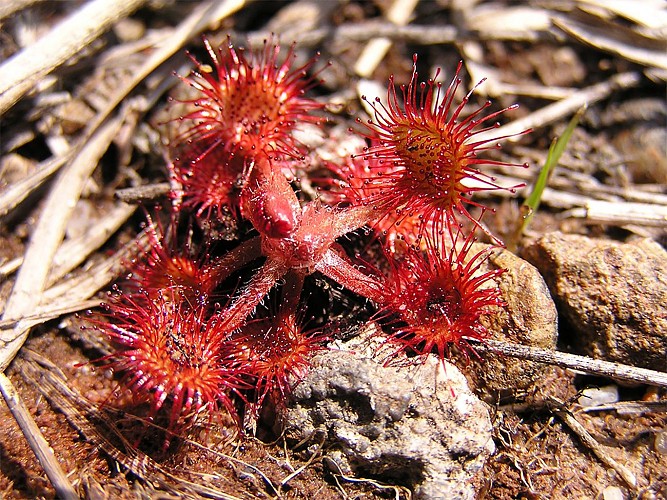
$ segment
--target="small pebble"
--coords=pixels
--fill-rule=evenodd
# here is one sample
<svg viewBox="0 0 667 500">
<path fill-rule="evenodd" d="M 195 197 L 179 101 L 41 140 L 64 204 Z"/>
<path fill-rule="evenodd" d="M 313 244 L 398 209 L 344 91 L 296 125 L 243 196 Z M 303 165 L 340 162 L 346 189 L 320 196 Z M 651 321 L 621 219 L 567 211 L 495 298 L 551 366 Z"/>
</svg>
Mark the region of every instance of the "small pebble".
<svg viewBox="0 0 667 500">
<path fill-rule="evenodd" d="M 580 396 L 577 402 L 583 407 L 593 407 L 606 404 L 614 403 L 619 401 L 618 388 L 615 384 L 597 388 L 588 388 L 582 391 Z"/>
<path fill-rule="evenodd" d="M 667 455 L 667 431 L 661 431 L 656 434 L 654 444 L 656 450 L 659 454 L 663 455 Z"/>
<path fill-rule="evenodd" d="M 125 43 L 139 40 L 145 33 L 146 29 L 144 23 L 139 20 L 130 18 L 126 18 L 116 23 L 116 24 L 113 28 L 114 32 L 121 42 Z"/>
<path fill-rule="evenodd" d="M 602 495 L 603 500 L 625 500 L 625 496 L 620 488 L 615 486 L 608 486 L 603 490 Z"/>
</svg>

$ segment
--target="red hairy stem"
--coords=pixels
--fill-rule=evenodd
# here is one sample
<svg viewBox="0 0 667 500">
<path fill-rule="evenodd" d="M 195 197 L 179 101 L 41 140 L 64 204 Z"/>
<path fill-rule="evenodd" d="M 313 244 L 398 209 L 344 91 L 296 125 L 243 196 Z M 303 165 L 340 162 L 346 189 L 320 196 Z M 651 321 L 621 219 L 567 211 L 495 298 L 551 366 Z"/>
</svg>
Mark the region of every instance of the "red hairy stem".
<svg viewBox="0 0 667 500">
<path fill-rule="evenodd" d="M 374 277 L 359 270 L 345 254 L 341 248 L 336 251 L 332 249 L 327 252 L 317 265 L 315 269 L 352 291 L 379 304 L 385 303 L 386 298 L 383 289 L 383 285 L 378 278 Z"/>
<path fill-rule="evenodd" d="M 286 275 L 288 269 L 283 263 L 268 259 L 250 281 L 242 290 L 240 294 L 235 297 L 230 305 L 215 315 L 214 316 L 216 322 L 222 325 L 226 332 L 231 332 L 241 326 L 278 281 Z"/>
<path fill-rule="evenodd" d="M 261 249 L 261 238 L 256 236 L 239 244 L 238 246 L 228 252 L 223 256 L 210 262 L 208 266 L 210 278 L 217 286 L 234 272 L 242 268 L 262 256 Z"/>
<path fill-rule="evenodd" d="M 339 210 L 335 213 L 335 217 L 333 221 L 335 238 L 337 238 L 361 228 L 366 225 L 370 224 L 383 213 L 382 209 L 375 206 L 363 205 L 349 207 L 343 210 Z"/>
<path fill-rule="evenodd" d="M 281 297 L 280 308 L 283 313 L 287 315 L 291 315 L 295 317 L 298 315 L 298 309 L 306 273 L 301 270 L 290 270 L 286 275 L 284 279 L 284 283 L 281 289 Z"/>
<path fill-rule="evenodd" d="M 381 176 L 387 173 L 391 173 L 391 167 L 383 171 L 377 166 L 372 173 L 369 167 L 370 161 L 360 156 L 346 157 L 344 164 L 338 165 L 331 163 L 327 163 L 326 168 L 333 177 L 316 179 L 317 185 L 329 189 L 323 193 L 324 198 L 337 203 L 350 209 L 362 210 L 361 220 L 365 219 L 364 223 L 372 226 L 375 236 L 380 238 L 384 243 L 385 248 L 392 254 L 396 252 L 399 246 L 397 242 L 404 241 L 410 246 L 416 246 L 420 238 L 420 231 L 429 223 L 424 223 L 418 214 L 408 214 L 404 212 L 387 210 L 369 203 L 375 193 L 367 179 L 371 176 Z"/>
</svg>

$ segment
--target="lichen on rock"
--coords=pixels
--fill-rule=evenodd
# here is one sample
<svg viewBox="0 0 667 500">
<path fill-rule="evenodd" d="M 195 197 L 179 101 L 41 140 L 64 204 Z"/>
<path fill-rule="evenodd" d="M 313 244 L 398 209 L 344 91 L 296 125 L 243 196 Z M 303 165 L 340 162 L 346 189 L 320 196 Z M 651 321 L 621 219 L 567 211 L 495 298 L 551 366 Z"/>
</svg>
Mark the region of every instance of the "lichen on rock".
<svg viewBox="0 0 667 500">
<path fill-rule="evenodd" d="M 329 457 L 343 473 L 404 485 L 413 489 L 416 498 L 424 499 L 447 498 L 473 499 L 476 493 L 471 483 L 495 448 L 491 434 L 492 428 L 487 406 L 471 393 L 463 376 L 455 366 L 432 357 L 419 366 L 411 369 L 387 367 L 358 352 L 347 350 L 333 350 L 317 356 L 314 361 L 314 368 L 296 389 L 294 395 L 295 401 L 289 410 L 287 435 L 298 440 L 307 439 L 317 431 L 324 432 L 335 451 Z"/>
</svg>

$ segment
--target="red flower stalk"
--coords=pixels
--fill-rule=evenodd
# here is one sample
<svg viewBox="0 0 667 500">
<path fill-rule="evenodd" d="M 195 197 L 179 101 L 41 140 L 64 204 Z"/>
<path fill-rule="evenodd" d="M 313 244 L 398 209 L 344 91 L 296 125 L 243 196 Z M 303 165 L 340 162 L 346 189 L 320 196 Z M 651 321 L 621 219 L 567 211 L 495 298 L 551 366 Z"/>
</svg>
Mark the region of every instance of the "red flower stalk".
<svg viewBox="0 0 667 500">
<path fill-rule="evenodd" d="M 235 204 L 234 187 L 243 185 L 252 166 L 252 162 L 258 153 L 268 154 L 278 170 L 285 167 L 280 158 L 302 159 L 304 152 L 291 133 L 299 122 L 321 123 L 323 119 L 310 115 L 311 111 L 322 108 L 322 104 L 304 97 L 304 93 L 317 83 L 316 76 L 308 76 L 308 72 L 317 60 L 316 56 L 298 68 L 292 68 L 295 57 L 293 44 L 281 64 L 279 61 L 279 45 L 270 40 L 264 42 L 264 49 L 247 57 L 242 50 L 235 49 L 231 43 L 214 50 L 206 39 L 205 44 L 213 63 L 211 67 L 190 56 L 196 67 L 190 75 L 181 79 L 198 94 L 193 99 L 181 102 L 186 108 L 186 113 L 178 119 L 186 125 L 171 146 L 175 156 L 172 167 L 175 179 L 183 185 L 185 204 L 199 207 L 199 213 Z"/>
<path fill-rule="evenodd" d="M 322 342 L 326 339 L 320 334 L 302 331 L 296 314 L 285 311 L 284 306 L 278 313 L 269 317 L 249 321 L 231 337 L 230 342 L 233 346 L 234 357 L 249 367 L 248 373 L 253 379 L 254 395 L 251 411 L 251 417 L 256 418 L 266 397 L 272 397 L 275 404 L 280 406 L 285 404 L 293 389 L 306 376 L 310 363 L 310 358 L 316 351 L 324 349 Z"/>
<path fill-rule="evenodd" d="M 467 343 L 468 339 L 482 340 L 490 334 L 479 320 L 485 315 L 491 314 L 495 308 L 504 307 L 500 290 L 492 281 L 505 271 L 501 269 L 482 272 L 481 268 L 488 257 L 489 250 L 482 250 L 471 256 L 470 251 L 475 239 L 472 234 L 460 242 L 460 230 L 444 250 L 431 247 L 428 254 L 416 249 L 408 252 L 402 260 L 392 260 L 386 288 L 386 299 L 381 309 L 381 314 L 396 320 L 392 325 L 391 342 L 400 346 L 391 357 L 395 357 L 400 351 L 411 351 L 422 357 L 434 352 L 442 360 L 449 358 L 451 346 L 462 348 L 464 355 L 471 348 Z"/>
<path fill-rule="evenodd" d="M 421 221 L 420 236 L 424 236 L 426 227 L 434 238 L 450 226 L 459 224 L 461 216 L 479 226 L 477 219 L 468 212 L 465 203 L 485 209 L 482 205 L 470 200 L 468 196 L 477 191 L 501 189 L 514 190 L 522 185 L 506 188 L 497 184 L 494 178 L 479 170 L 477 166 L 486 165 L 518 166 L 510 163 L 478 158 L 478 153 L 487 149 L 499 147 L 495 142 L 506 137 L 474 139 L 476 136 L 497 127 L 498 123 L 484 128 L 479 128 L 515 106 L 483 116 L 483 111 L 492 104 L 488 102 L 464 118 L 460 118 L 475 88 L 470 91 L 458 106 L 453 106 L 454 96 L 461 82 L 459 75 L 462 67 L 459 62 L 454 78 L 446 90 L 432 79 L 418 84 L 415 54 L 412 77 L 409 85 L 401 87 L 404 104 L 400 102 L 391 76 L 386 105 L 378 98 L 369 103 L 374 111 L 374 120 L 366 124 L 372 144 L 361 156 L 369 160 L 370 175 L 364 178 L 364 191 L 369 193 L 364 202 L 378 207 L 384 216 L 392 210 L 397 220 L 417 216 Z"/>
<path fill-rule="evenodd" d="M 214 410 L 221 406 L 225 408 L 237 419 L 230 394 L 245 387 L 239 375 L 244 369 L 233 356 L 226 341 L 227 332 L 214 322 L 205 320 L 205 304 L 183 306 L 162 294 L 139 301 L 126 293 L 112 298 L 105 306 L 105 318 L 94 321 L 97 328 L 103 331 L 117 347 L 117 351 L 109 356 L 111 369 L 125 373 L 123 382 L 132 392 L 138 402 L 151 402 L 151 415 L 155 417 L 168 400 L 171 406 L 169 424 L 170 431 L 189 421 L 202 409 Z"/>
</svg>

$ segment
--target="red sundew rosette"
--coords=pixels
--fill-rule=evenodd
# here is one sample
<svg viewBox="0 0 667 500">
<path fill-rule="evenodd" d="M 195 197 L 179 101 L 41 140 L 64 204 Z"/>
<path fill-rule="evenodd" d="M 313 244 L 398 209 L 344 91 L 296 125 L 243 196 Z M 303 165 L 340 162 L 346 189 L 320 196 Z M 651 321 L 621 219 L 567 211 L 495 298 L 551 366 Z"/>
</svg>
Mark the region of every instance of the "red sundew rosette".
<svg viewBox="0 0 667 500">
<path fill-rule="evenodd" d="M 151 300 L 157 299 L 168 300 L 178 303 L 194 305 L 212 296 L 218 283 L 209 263 L 206 248 L 198 250 L 192 240 L 189 226 L 184 240 L 178 237 L 178 213 L 171 213 L 167 229 L 147 214 L 147 222 L 145 230 L 148 236 L 148 242 L 141 255 L 131 262 L 129 279 L 123 287 L 125 293 L 134 295 L 134 301 L 140 301 L 145 297 Z"/>
<path fill-rule="evenodd" d="M 310 113 L 323 107 L 321 103 L 305 97 L 305 93 L 319 82 L 316 74 L 308 74 L 318 59 L 319 53 L 301 66 L 294 69 L 295 49 L 294 43 L 280 63 L 280 46 L 271 39 L 265 41 L 263 50 L 248 54 L 229 43 L 214 50 L 206 39 L 205 44 L 214 66 L 204 64 L 190 56 L 196 68 L 181 80 L 192 88 L 195 95 L 190 100 L 176 101 L 187 110 L 173 122 L 181 123 L 180 130 L 170 145 L 172 178 L 182 186 L 183 205 L 197 208 L 198 215 L 204 217 L 219 216 L 223 207 L 230 207 L 238 214 L 239 193 L 253 167 L 254 160 L 258 154 L 268 155 L 275 170 L 283 172 L 294 171 L 290 162 L 302 160 L 305 154 L 304 148 L 293 137 L 292 132 L 299 123 L 321 124 L 324 119 Z"/>
<path fill-rule="evenodd" d="M 155 418 L 164 407 L 169 407 L 169 431 L 176 434 L 182 426 L 188 426 L 201 411 L 208 410 L 212 416 L 224 408 L 238 424 L 239 420 L 233 401 L 234 395 L 248 388 L 241 375 L 247 371 L 247 367 L 234 357 L 228 340 L 229 334 L 223 325 L 207 318 L 206 308 L 203 302 L 198 305 L 174 303 L 173 298 L 163 294 L 139 301 L 136 295 L 120 294 L 111 297 L 103 306 L 104 314 L 91 320 L 96 329 L 107 335 L 116 350 L 102 360 L 114 371 L 122 374 L 121 384 L 130 390 L 136 403 L 150 403 L 150 417 Z"/>
<path fill-rule="evenodd" d="M 317 352 L 324 349 L 323 342 L 327 340 L 324 335 L 316 331 L 303 331 L 296 314 L 280 312 L 270 317 L 254 319 L 249 321 L 234 333 L 230 341 L 234 357 L 248 367 L 247 373 L 250 377 L 249 381 L 254 390 L 250 400 L 250 417 L 256 419 L 266 398 L 270 398 L 277 408 L 284 407 L 293 390 L 306 375 L 310 366 L 311 357 Z"/>
<path fill-rule="evenodd" d="M 450 358 L 454 347 L 466 357 L 475 352 L 467 340 L 483 340 L 491 335 L 480 319 L 506 306 L 495 279 L 506 270 L 499 269 L 483 272 L 482 267 L 495 247 L 491 246 L 472 254 L 471 249 L 476 240 L 472 234 L 464 238 L 460 230 L 456 233 L 448 233 L 437 242 L 427 240 L 427 251 L 412 249 L 400 258 L 391 258 L 386 284 L 385 298 L 377 316 L 388 320 L 389 337 L 388 344 L 393 349 L 386 362 L 391 365 L 403 351 L 424 358 L 430 354 L 435 354 L 442 361 Z"/>
<path fill-rule="evenodd" d="M 363 177 L 363 202 L 378 207 L 380 221 L 393 212 L 392 218 L 398 221 L 419 219 L 419 239 L 428 233 L 434 240 L 449 227 L 455 227 L 462 222 L 471 222 L 473 226 L 481 227 L 465 206 L 472 205 L 485 211 L 485 207 L 469 198 L 474 192 L 501 189 L 513 191 L 522 186 L 503 187 L 497 184 L 494 178 L 478 169 L 483 165 L 521 166 L 516 164 L 479 158 L 478 154 L 487 149 L 499 147 L 497 141 L 506 137 L 475 140 L 476 136 L 498 127 L 498 123 L 482 127 L 516 105 L 483 116 L 483 111 L 491 105 L 489 101 L 463 118 L 463 114 L 474 88 L 465 97 L 458 105 L 454 105 L 454 96 L 461 82 L 462 62 L 458 66 L 452 82 L 445 88 L 433 79 L 419 83 L 416 68 L 416 54 L 410 84 L 401 87 L 403 105 L 399 99 L 392 76 L 389 85 L 386 104 L 380 98 L 370 101 L 364 98 L 374 110 L 373 119 L 365 123 L 371 145 L 358 156 L 368 160 L 369 174 Z M 497 238 L 489 234 L 498 243 Z"/>
</svg>

